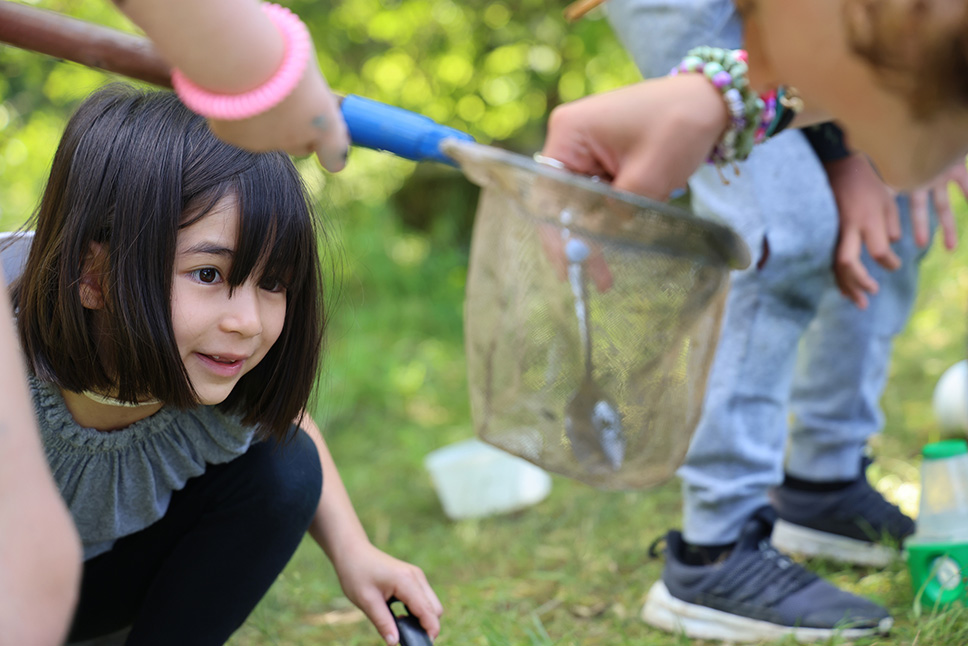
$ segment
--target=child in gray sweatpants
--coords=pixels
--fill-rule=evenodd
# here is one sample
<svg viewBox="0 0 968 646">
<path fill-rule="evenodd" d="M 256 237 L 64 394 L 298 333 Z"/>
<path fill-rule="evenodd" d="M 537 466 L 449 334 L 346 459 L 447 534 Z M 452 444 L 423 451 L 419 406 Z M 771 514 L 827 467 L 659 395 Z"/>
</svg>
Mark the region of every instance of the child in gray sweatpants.
<svg viewBox="0 0 968 646">
<path fill-rule="evenodd" d="M 914 301 L 921 250 L 912 240 L 907 198 L 897 199 L 905 234 L 894 246 L 902 266 L 892 273 L 865 258 L 866 267 L 881 287 L 862 311 L 837 291 L 831 268 L 838 235 L 838 207 L 824 169 L 803 133 L 789 130 L 759 146 L 726 186 L 713 166 L 699 170 L 688 182 L 693 209 L 723 218 L 742 235 L 753 253 L 753 267 L 734 273 L 717 353 L 709 379 L 703 414 L 680 474 L 683 485 L 683 530 L 668 533 L 664 576 L 651 590 L 642 616 L 653 625 L 699 638 L 750 641 L 793 633 L 802 638 L 860 635 L 887 629 L 892 621 L 885 609 L 828 584 L 777 551 L 768 538 L 778 547 L 866 564 L 879 564 L 895 550 L 876 543 L 885 536 L 898 541 L 913 531 L 913 523 L 866 483 L 864 451 L 868 438 L 884 424 L 879 406 L 894 336 L 902 330 Z M 646 77 L 665 76 L 693 46 L 733 47 L 742 47 L 741 23 L 730 0 L 612 0 L 605 5 L 610 21 Z"/>
</svg>

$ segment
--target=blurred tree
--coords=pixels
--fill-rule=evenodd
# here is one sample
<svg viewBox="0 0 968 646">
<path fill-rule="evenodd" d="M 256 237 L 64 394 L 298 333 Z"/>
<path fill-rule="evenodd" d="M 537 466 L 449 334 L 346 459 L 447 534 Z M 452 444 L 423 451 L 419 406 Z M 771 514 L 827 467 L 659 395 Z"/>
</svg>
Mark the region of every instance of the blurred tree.
<svg viewBox="0 0 968 646">
<path fill-rule="evenodd" d="M 548 111 L 559 103 L 635 81 L 638 73 L 600 15 L 594 13 L 574 25 L 564 22 L 563 5 L 550 5 L 539 0 L 454 2 L 450 0 L 346 0 L 328 3 L 305 0 L 283 0 L 308 23 L 318 48 L 321 68 L 336 92 L 358 94 L 418 112 L 473 135 L 478 140 L 529 154 L 541 148 Z M 74 105 L 93 89 L 112 79 L 107 74 L 0 45 L 0 230 L 16 227 L 29 215 L 40 194 L 42 182 L 64 122 Z M 410 225 L 431 230 L 439 217 L 456 218 L 460 224 L 442 228 L 463 239 L 477 191 L 452 184 L 465 182 L 459 173 L 434 168 L 416 172 L 414 164 L 377 155 L 354 153 L 349 172 L 338 176 L 334 200 L 385 201 L 406 183 L 410 184 L 395 204 Z M 136 29 L 106 1 L 78 3 L 65 0 L 30 1 L 68 15 L 130 31 Z"/>
</svg>

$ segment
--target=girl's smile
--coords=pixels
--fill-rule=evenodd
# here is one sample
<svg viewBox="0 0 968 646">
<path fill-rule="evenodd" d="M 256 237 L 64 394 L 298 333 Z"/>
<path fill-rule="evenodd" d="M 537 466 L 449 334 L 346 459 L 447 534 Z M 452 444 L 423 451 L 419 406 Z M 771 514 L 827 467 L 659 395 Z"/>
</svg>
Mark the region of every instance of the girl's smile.
<svg viewBox="0 0 968 646">
<path fill-rule="evenodd" d="M 222 355 L 199 353 L 194 353 L 203 363 L 208 365 L 210 370 L 217 374 L 228 377 L 234 377 L 241 371 L 246 357 L 231 358 L 227 355 Z"/>
<path fill-rule="evenodd" d="M 172 290 L 172 322 L 176 343 L 188 376 L 201 404 L 212 405 L 220 403 L 227 398 L 241 377 L 258 365 L 281 334 L 285 318 L 287 291 L 281 286 L 263 281 L 257 269 L 244 283 L 233 288 L 228 282 L 238 237 L 239 215 L 235 197 L 226 197 L 219 201 L 212 210 L 199 220 L 179 231 L 177 243 Z"/>
</svg>

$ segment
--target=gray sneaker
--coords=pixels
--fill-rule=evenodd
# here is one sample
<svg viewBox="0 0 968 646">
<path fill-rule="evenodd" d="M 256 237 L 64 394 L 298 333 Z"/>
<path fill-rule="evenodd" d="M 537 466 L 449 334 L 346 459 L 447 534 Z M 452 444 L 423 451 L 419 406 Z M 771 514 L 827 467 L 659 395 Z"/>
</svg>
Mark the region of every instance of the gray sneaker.
<svg viewBox="0 0 968 646">
<path fill-rule="evenodd" d="M 886 501 L 880 493 L 870 485 L 866 477 L 866 469 L 870 462 L 865 457 L 860 477 L 848 487 L 832 492 L 801 491 L 782 485 L 771 490 L 771 502 L 779 517 L 772 535 L 773 545 L 784 552 L 811 557 L 822 557 L 857 565 L 883 568 L 899 556 L 903 540 L 915 532 L 915 523 L 896 506 Z"/>
<path fill-rule="evenodd" d="M 759 511 L 746 525 L 736 547 L 724 560 L 708 565 L 687 565 L 682 560 L 684 545 L 680 532 L 673 530 L 666 535 L 665 564 L 661 579 L 651 587 L 642 612 L 643 621 L 668 632 L 685 634 L 688 638 L 747 642 L 779 639 L 790 634 L 800 641 L 820 641 L 837 634 L 847 640 L 888 631 L 894 622 L 885 609 L 867 600 L 839 589 L 804 568 L 772 547 L 769 540 L 775 515 L 769 507 Z"/>
</svg>

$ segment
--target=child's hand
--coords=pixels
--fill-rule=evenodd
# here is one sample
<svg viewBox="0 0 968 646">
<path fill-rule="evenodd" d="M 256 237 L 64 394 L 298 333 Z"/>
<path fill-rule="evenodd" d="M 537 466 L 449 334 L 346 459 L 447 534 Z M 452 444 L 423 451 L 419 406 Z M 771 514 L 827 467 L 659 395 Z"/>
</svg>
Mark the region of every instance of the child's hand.
<svg viewBox="0 0 968 646">
<path fill-rule="evenodd" d="M 127 0 L 115 3 L 128 17 L 145 31 L 168 63 L 203 88 L 220 94 L 241 94 L 269 78 L 284 56 L 283 39 L 278 29 L 260 8 L 258 2 L 233 0 Z M 347 131 L 336 100 L 319 70 L 315 50 L 311 50 L 301 81 L 293 91 L 274 108 L 252 118 L 239 121 L 209 121 L 212 131 L 225 142 L 253 151 L 283 150 L 294 155 L 316 154 L 323 166 L 334 173 L 344 167 L 349 141 Z"/>
<path fill-rule="evenodd" d="M 388 598 L 395 596 L 407 606 L 412 614 L 418 617 L 422 626 L 434 640 L 439 635 L 442 606 L 421 569 L 390 556 L 368 542 L 355 544 L 334 563 L 341 586 L 347 597 L 364 612 L 377 629 L 388 645 L 398 644 L 399 636 L 392 613 L 387 604 Z"/>
<path fill-rule="evenodd" d="M 893 192 L 882 182 L 865 156 L 855 153 L 845 158 L 825 164 L 829 182 L 836 200 L 840 221 L 840 233 L 833 265 L 835 280 L 841 292 L 863 310 L 868 306 L 867 294 L 875 294 L 879 285 L 868 272 L 861 259 L 862 249 L 866 247 L 871 257 L 879 264 L 889 270 L 894 270 L 901 266 L 900 259 L 891 248 L 891 243 L 901 238 L 900 221 Z"/>
<path fill-rule="evenodd" d="M 215 135 L 228 143 L 253 151 L 282 150 L 296 156 L 315 154 L 322 165 L 331 172 L 340 171 L 345 165 L 349 142 L 348 132 L 337 101 L 319 70 L 315 57 L 311 56 L 301 81 L 290 95 L 274 108 L 249 119 L 238 121 L 225 121 L 209 120 L 210 127 Z"/>
<path fill-rule="evenodd" d="M 950 167 L 924 188 L 912 192 L 910 196 L 910 212 L 915 241 L 920 248 L 927 245 L 930 233 L 928 203 L 929 196 L 933 199 L 936 214 L 943 233 L 944 246 L 949 250 L 953 250 L 957 244 L 957 232 L 948 192 L 948 185 L 954 182 L 964 195 L 968 195 L 968 168 L 962 159 Z"/>
<path fill-rule="evenodd" d="M 614 91 L 589 97 L 557 107 L 551 114 L 543 155 L 560 161 L 572 171 L 610 180 L 616 188 L 633 192 L 664 202 L 674 189 L 684 187 L 688 179 L 707 158 L 727 126 L 728 118 L 725 103 L 718 90 L 701 74 L 682 74 L 675 76 L 646 81 Z"/>
</svg>

